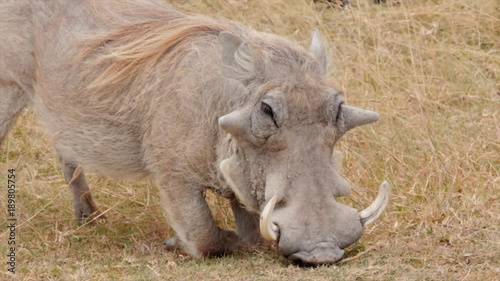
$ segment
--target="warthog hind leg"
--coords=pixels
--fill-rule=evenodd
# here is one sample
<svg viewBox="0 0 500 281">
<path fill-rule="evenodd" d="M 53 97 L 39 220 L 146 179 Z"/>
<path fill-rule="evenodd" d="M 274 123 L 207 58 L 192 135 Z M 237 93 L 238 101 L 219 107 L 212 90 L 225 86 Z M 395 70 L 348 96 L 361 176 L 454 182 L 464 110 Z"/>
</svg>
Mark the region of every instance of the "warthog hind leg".
<svg viewBox="0 0 500 281">
<path fill-rule="evenodd" d="M 78 221 L 82 223 L 96 219 L 105 219 L 106 217 L 99 211 L 97 206 L 92 197 L 83 169 L 79 166 L 71 163 L 61 158 L 61 162 L 63 169 L 64 176 L 73 194 L 74 198 L 74 205 L 75 215 Z"/>
<path fill-rule="evenodd" d="M 28 99 L 25 94 L 22 90 L 17 84 L 11 83 L 5 83 L 0 80 L 0 145 L 2 144 L 12 126 L 13 126 L 17 118 L 21 112 L 28 104 Z"/>
</svg>

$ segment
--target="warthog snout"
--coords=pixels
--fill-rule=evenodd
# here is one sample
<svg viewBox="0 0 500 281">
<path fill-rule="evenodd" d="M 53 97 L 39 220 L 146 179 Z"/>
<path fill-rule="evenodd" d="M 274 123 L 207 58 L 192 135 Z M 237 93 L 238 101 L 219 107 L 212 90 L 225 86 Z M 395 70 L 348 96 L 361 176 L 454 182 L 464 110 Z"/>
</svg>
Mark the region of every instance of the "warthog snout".
<svg viewBox="0 0 500 281">
<path fill-rule="evenodd" d="M 330 243 L 324 242 L 319 245 L 311 251 L 299 251 L 287 256 L 290 260 L 295 261 L 306 264 L 311 265 L 327 264 L 334 263 L 340 260 L 344 254 L 344 250 L 340 249 L 339 247 L 335 245 Z"/>
<path fill-rule="evenodd" d="M 260 217 L 260 230 L 264 238 L 268 240 L 277 241 L 280 253 L 291 260 L 309 265 L 330 264 L 339 261 L 344 255 L 344 249 L 358 240 L 362 233 L 363 227 L 375 221 L 384 210 L 388 203 L 390 192 L 388 183 L 384 181 L 381 185 L 376 200 L 367 208 L 359 212 L 355 209 L 344 205 L 332 200 L 329 204 L 324 204 L 320 207 L 316 206 L 309 206 L 317 211 L 306 210 L 301 213 L 317 213 L 314 217 L 304 219 L 298 216 L 297 208 L 287 208 L 278 209 L 274 215 L 277 197 L 273 196 L 265 206 Z M 330 214 L 321 215 L 324 210 L 330 211 Z M 328 218 L 328 225 L 324 225 L 325 217 Z M 289 212 L 293 212 L 297 216 L 291 217 Z"/>
</svg>

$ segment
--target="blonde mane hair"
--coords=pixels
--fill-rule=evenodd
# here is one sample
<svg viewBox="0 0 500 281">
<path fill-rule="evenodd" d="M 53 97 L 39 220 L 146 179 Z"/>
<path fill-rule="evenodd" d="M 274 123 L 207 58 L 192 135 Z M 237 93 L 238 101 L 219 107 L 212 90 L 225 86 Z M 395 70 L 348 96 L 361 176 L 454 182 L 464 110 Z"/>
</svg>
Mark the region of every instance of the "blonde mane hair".
<svg viewBox="0 0 500 281">
<path fill-rule="evenodd" d="M 223 30 L 237 32 L 241 29 L 237 25 L 226 20 L 215 20 L 207 17 L 186 15 L 179 12 L 170 10 L 162 6 L 142 1 L 121 1 L 117 7 L 125 7 L 117 11 L 111 8 L 116 0 L 111 0 L 104 4 L 100 1 L 93 0 L 93 13 L 101 18 L 109 27 L 110 32 L 104 35 L 100 35 L 85 39 L 80 46 L 77 58 L 80 62 L 90 58 L 92 66 L 87 68 L 89 72 L 97 66 L 105 66 L 103 72 L 88 85 L 86 89 L 95 89 L 112 85 L 116 86 L 132 79 L 145 69 L 153 67 L 160 59 L 165 58 L 173 64 L 178 61 L 181 47 L 189 42 L 192 37 L 199 35 L 217 34 Z"/>
<path fill-rule="evenodd" d="M 311 72 L 309 68 L 317 62 L 305 50 L 295 43 L 283 38 L 268 34 L 256 32 L 252 29 L 238 23 L 224 19 L 215 19 L 198 15 L 187 15 L 174 10 L 166 6 L 143 0 L 134 1 L 128 0 L 111 0 L 103 1 L 93 0 L 93 12 L 107 27 L 104 34 L 91 37 L 83 40 L 76 59 L 87 64 L 82 73 L 86 78 L 86 90 L 96 90 L 105 88 L 108 90 L 119 91 L 138 80 L 141 85 L 137 85 L 143 92 L 145 87 L 154 88 L 152 83 L 145 85 L 147 78 L 138 76 L 151 74 L 150 70 L 161 60 L 169 62 L 162 71 L 176 72 L 177 64 L 181 63 L 186 51 L 195 40 L 204 36 L 215 36 L 224 30 L 250 41 L 254 53 L 261 61 L 253 61 L 259 69 L 268 66 L 265 76 L 269 78 L 280 73 L 286 68 L 293 68 L 293 71 L 283 71 L 290 83 L 295 84 L 304 78 L 303 73 Z M 289 75 L 294 72 L 298 75 Z"/>
</svg>

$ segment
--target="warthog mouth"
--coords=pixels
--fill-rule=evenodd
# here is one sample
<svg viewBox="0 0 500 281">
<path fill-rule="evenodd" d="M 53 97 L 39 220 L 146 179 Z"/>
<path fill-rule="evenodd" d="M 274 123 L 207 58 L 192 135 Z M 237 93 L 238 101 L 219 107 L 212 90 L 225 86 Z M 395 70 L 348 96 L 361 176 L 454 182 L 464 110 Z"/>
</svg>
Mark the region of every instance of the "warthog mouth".
<svg viewBox="0 0 500 281">
<path fill-rule="evenodd" d="M 293 261 L 302 265 L 314 266 L 324 264 L 331 264 L 336 262 L 340 260 L 344 255 L 344 251 L 337 246 L 330 242 L 321 242 L 316 245 L 311 251 L 304 250 L 298 251 L 286 257 Z"/>
</svg>

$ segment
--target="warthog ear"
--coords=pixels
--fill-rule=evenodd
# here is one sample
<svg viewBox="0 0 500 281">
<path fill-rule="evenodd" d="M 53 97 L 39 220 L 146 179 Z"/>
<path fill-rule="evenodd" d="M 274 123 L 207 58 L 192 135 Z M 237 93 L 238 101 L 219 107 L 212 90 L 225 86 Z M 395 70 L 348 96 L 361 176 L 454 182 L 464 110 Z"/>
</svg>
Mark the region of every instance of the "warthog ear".
<svg viewBox="0 0 500 281">
<path fill-rule="evenodd" d="M 356 127 L 375 122 L 379 119 L 379 114 L 375 112 L 347 105 L 342 105 L 341 110 L 344 128 L 344 133 Z"/>
<path fill-rule="evenodd" d="M 314 55 L 318 62 L 320 66 L 321 74 L 325 76 L 327 69 L 327 60 L 328 60 L 327 56 L 326 47 L 324 41 L 321 37 L 321 36 L 319 32 L 315 27 L 311 32 L 311 41 L 310 52 Z"/>
<path fill-rule="evenodd" d="M 245 84 L 256 76 L 254 55 L 248 43 L 243 41 L 240 37 L 227 32 L 221 32 L 219 36 L 219 41 L 222 47 L 222 63 L 223 61 L 222 71 L 223 75 L 229 78 L 233 78 L 238 80 Z"/>
<path fill-rule="evenodd" d="M 227 133 L 228 133 L 237 141 L 238 145 L 246 145 L 251 144 L 257 146 L 261 146 L 266 142 L 266 138 L 259 137 L 254 132 L 253 127 L 259 126 L 252 122 L 252 107 L 248 107 L 238 110 L 234 111 L 223 116 L 218 119 L 218 123 L 221 129 Z"/>
<path fill-rule="evenodd" d="M 221 128 L 225 131 L 230 134 L 237 139 L 249 139 L 249 128 L 251 127 L 250 118 L 250 113 L 251 113 L 250 109 L 244 109 L 240 110 L 234 111 L 230 113 L 219 118 L 218 123 Z"/>
</svg>

